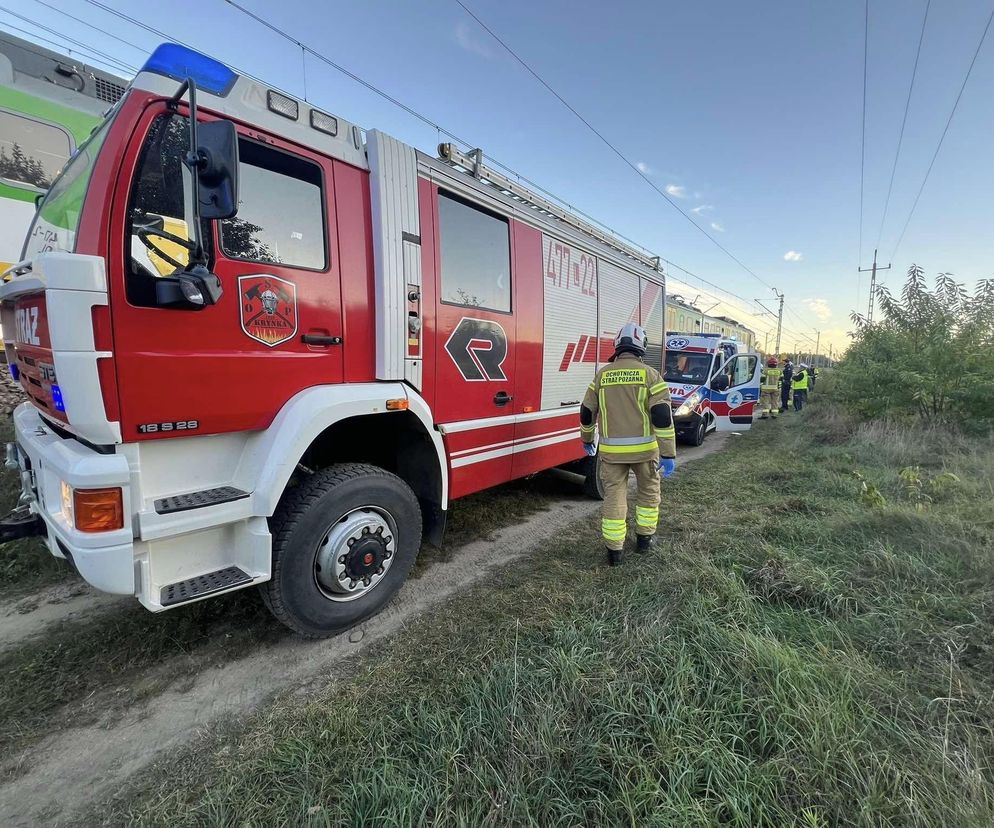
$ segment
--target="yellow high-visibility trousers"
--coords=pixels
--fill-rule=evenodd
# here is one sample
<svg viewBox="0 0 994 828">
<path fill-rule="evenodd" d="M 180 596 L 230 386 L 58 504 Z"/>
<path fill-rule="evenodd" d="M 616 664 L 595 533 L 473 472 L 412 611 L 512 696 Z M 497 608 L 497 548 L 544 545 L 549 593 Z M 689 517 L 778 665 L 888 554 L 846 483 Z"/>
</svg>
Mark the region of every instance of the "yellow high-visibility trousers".
<svg viewBox="0 0 994 828">
<path fill-rule="evenodd" d="M 602 510 L 602 535 L 606 547 L 611 550 L 622 550 L 627 533 L 627 491 L 630 472 L 634 472 L 637 486 L 636 503 L 636 534 L 641 535 L 653 535 L 657 529 L 660 498 L 660 483 L 657 459 L 633 464 L 605 462 L 601 459 L 600 474 L 604 490 L 604 498 Z"/>
</svg>

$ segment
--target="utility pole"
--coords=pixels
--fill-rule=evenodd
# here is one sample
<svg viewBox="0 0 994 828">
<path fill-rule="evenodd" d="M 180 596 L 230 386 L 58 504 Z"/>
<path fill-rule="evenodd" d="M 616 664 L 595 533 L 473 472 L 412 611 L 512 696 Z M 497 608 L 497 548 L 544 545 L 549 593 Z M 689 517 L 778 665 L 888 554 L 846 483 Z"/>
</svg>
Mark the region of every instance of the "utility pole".
<svg viewBox="0 0 994 828">
<path fill-rule="evenodd" d="M 876 279 L 877 270 L 887 270 L 891 268 L 890 262 L 886 267 L 878 267 L 877 260 L 877 251 L 875 248 L 872 268 L 859 268 L 857 272 L 871 272 L 871 280 L 868 307 L 867 322 L 872 324 L 873 318 L 875 297 Z"/>
<path fill-rule="evenodd" d="M 779 300 L 779 304 L 777 330 L 776 341 L 776 352 L 778 359 L 780 357 L 781 341 L 784 299 L 784 294 L 775 288 L 773 289 Z"/>
<path fill-rule="evenodd" d="M 820 331 L 816 329 L 816 346 L 814 358 L 813 357 L 813 362 L 818 359 L 820 352 Z"/>
</svg>

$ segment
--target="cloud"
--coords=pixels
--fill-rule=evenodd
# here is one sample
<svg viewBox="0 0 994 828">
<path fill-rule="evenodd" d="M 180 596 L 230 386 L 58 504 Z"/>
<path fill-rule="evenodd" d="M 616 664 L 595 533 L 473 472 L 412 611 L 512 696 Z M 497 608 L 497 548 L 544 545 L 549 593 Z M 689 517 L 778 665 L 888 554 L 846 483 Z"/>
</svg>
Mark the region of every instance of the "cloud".
<svg viewBox="0 0 994 828">
<path fill-rule="evenodd" d="M 800 262 L 803 258 L 803 254 L 797 251 L 790 250 L 785 253 L 783 257 L 785 261 L 792 262 Z"/>
<path fill-rule="evenodd" d="M 713 210 L 713 205 L 707 204 L 701 204 L 696 207 L 692 208 L 691 212 L 700 215 L 705 212 Z"/>
<path fill-rule="evenodd" d="M 457 43 L 463 50 L 475 54 L 480 57 L 490 60 L 495 57 L 493 50 L 485 43 L 477 39 L 474 35 L 468 23 L 464 21 L 459 21 L 456 25 L 454 36 Z"/>
<path fill-rule="evenodd" d="M 711 228 L 718 232 L 725 232 L 725 228 L 721 223 L 717 222 L 711 222 Z"/>
<path fill-rule="evenodd" d="M 681 198 L 686 198 L 686 189 L 683 185 L 668 184 L 665 189 L 668 194 L 674 197 Z"/>
<path fill-rule="evenodd" d="M 817 316 L 820 321 L 825 321 L 832 317 L 832 311 L 828 301 L 822 298 L 810 298 L 803 300 L 805 305 Z"/>
<path fill-rule="evenodd" d="M 654 171 L 646 162 L 642 161 L 638 161 L 635 166 L 643 175 L 651 175 Z"/>
</svg>

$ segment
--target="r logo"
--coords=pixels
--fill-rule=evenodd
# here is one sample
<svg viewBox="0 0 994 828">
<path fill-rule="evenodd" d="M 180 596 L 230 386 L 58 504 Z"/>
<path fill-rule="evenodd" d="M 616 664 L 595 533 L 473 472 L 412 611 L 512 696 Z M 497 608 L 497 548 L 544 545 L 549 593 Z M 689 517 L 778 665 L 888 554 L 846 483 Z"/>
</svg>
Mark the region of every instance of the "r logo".
<svg viewBox="0 0 994 828">
<path fill-rule="evenodd" d="M 450 357 L 466 381 L 503 381 L 507 379 L 502 369 L 502 365 L 507 356 L 508 347 L 506 335 L 502 327 L 494 321 L 463 317 L 444 346 Z"/>
</svg>

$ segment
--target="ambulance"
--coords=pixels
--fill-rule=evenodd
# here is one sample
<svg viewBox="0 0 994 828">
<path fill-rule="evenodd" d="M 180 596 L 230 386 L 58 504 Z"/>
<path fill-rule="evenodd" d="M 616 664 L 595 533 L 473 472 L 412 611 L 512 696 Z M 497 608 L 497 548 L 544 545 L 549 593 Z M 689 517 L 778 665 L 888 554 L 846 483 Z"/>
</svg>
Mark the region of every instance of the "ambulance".
<svg viewBox="0 0 994 828">
<path fill-rule="evenodd" d="M 665 277 L 659 261 L 486 166 L 482 151 L 441 144 L 435 157 L 313 106 L 180 45 L 164 44 L 152 54 L 119 101 L 45 192 L 19 257 L 0 286 L 0 310 L 12 371 L 30 399 L 17 408 L 6 463 L 21 474 L 21 505 L 0 523 L 0 541 L 35 535 L 100 591 L 130 595 L 154 613 L 249 587 L 257 588 L 275 617 L 303 636 L 324 636 L 349 627 L 383 608 L 409 575 L 423 538 L 439 542 L 451 501 L 523 476 L 583 460 L 577 410 L 596 369 L 612 356 L 614 333 L 629 320 L 645 326 L 650 344 L 646 362 L 663 369 Z M 587 489 L 600 490 L 596 464 L 587 464 Z"/>
<path fill-rule="evenodd" d="M 759 399 L 761 362 L 759 354 L 743 352 L 737 340 L 725 338 L 720 334 L 685 334 L 669 331 L 665 344 L 666 352 L 663 376 L 670 390 L 678 439 L 696 446 L 700 446 L 711 431 L 743 431 L 751 428 L 754 411 Z"/>
</svg>

